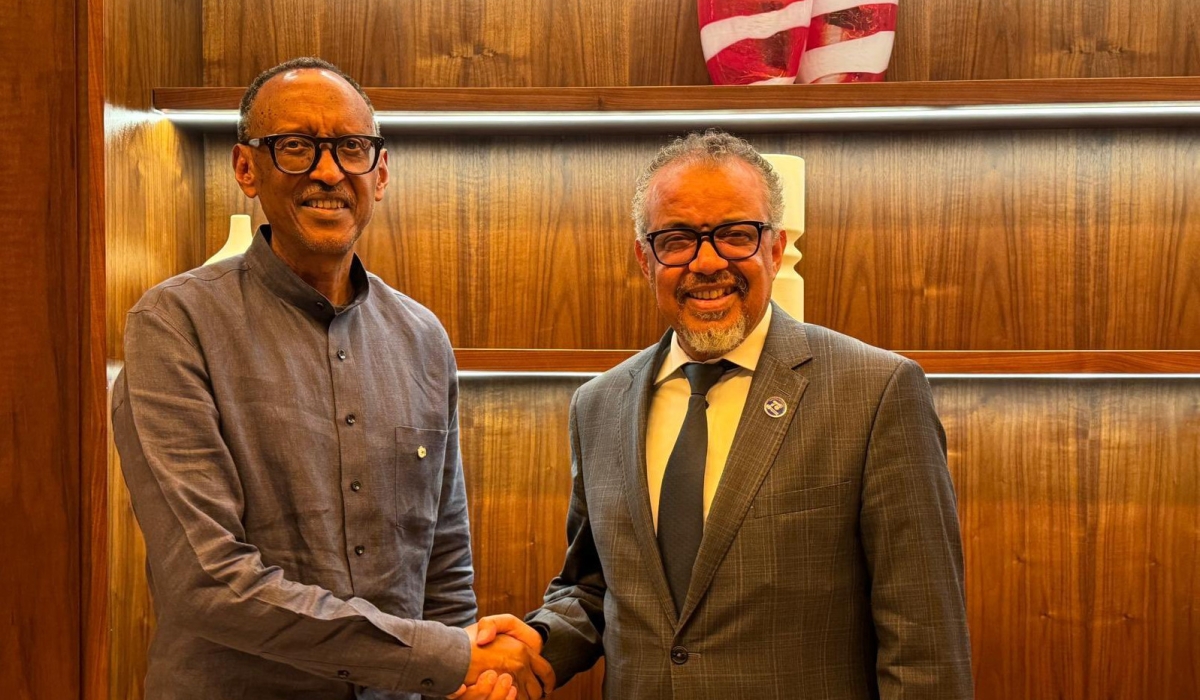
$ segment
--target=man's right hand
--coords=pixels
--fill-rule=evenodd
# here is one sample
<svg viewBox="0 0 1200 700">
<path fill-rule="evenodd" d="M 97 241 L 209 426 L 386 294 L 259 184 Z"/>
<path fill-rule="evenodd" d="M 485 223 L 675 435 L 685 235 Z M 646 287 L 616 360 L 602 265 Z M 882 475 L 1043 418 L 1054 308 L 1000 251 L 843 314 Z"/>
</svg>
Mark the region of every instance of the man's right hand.
<svg viewBox="0 0 1200 700">
<path fill-rule="evenodd" d="M 554 673 L 548 662 L 540 656 L 542 641 L 540 635 L 511 614 L 486 618 L 467 628 L 472 647 L 470 664 L 465 682 L 468 686 L 474 684 L 481 674 L 488 670 L 510 675 L 521 699 L 538 700 L 554 689 Z"/>
</svg>

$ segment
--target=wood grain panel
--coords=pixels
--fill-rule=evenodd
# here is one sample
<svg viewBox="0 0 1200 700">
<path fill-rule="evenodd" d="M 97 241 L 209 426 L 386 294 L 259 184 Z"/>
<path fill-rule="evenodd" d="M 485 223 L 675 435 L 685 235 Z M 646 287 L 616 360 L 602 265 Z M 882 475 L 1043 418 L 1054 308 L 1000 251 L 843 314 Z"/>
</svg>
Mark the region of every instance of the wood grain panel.
<svg viewBox="0 0 1200 700">
<path fill-rule="evenodd" d="M 1200 237 L 1200 210 L 1188 205 L 1188 193 L 1200 191 L 1200 132 L 1193 130 L 1009 131 L 940 134 L 768 135 L 750 139 L 763 151 L 802 155 L 807 163 L 807 233 L 799 240 L 807 319 L 883 347 L 908 350 L 1184 350 L 1200 348 Z M 664 327 L 633 258 L 628 204 L 637 172 L 664 141 L 653 137 L 458 138 L 392 140 L 392 184 L 359 248 L 371 270 L 433 310 L 444 323 L 456 348 L 623 349 L 652 345 Z M 232 136 L 207 136 L 208 249 L 223 241 L 231 213 L 258 213 L 236 188 L 227 163 Z"/>
<path fill-rule="evenodd" d="M 185 132 L 150 111 L 152 88 L 161 84 L 200 85 L 202 79 L 201 0 L 104 0 L 107 95 L 106 123 L 107 253 L 107 357 L 122 359 L 125 314 L 149 287 L 204 262 L 203 138 L 198 134 Z M 115 700 L 141 700 L 147 652 L 153 621 L 153 612 L 144 574 L 144 545 L 135 522 L 117 456 L 109 440 L 107 477 L 109 598 L 111 624 L 108 696 Z"/>
<path fill-rule="evenodd" d="M 317 55 L 333 62 L 365 84 L 400 86 L 522 86 L 698 84 L 709 83 L 700 45 L 696 4 L 690 0 L 635 0 L 617 3 L 580 0 L 426 0 L 398 3 L 379 0 L 350 0 L 335 4 L 313 0 L 266 0 L 234 2 L 204 0 L 204 84 L 216 86 L 246 85 L 261 71 L 295 56 Z"/>
<path fill-rule="evenodd" d="M 542 88 L 537 87 L 423 88 L 364 87 L 377 112 L 457 111 L 466 112 L 515 111 L 623 111 L 775 109 L 1053 104 L 1129 102 L 1176 102 L 1200 99 L 1200 77 L 1156 77 L 1152 78 L 1123 78 L 894 82 L 810 85 L 801 90 L 790 86 L 585 87 Z M 238 110 L 245 87 L 156 87 L 152 99 L 157 110 Z"/>
<path fill-rule="evenodd" d="M 568 423 L 569 399 L 583 379 L 481 379 L 463 379 L 460 392 L 460 431 L 470 510 L 477 596 L 481 615 L 511 613 L 520 616 L 540 606 L 545 587 L 561 570 L 566 548 L 564 530 L 571 487 Z M 603 665 L 580 676 L 554 694 L 555 700 L 599 699 Z"/>
<path fill-rule="evenodd" d="M 957 134 L 931 137 L 908 134 L 888 134 L 841 139 L 787 138 L 757 140 L 766 151 L 796 152 L 807 157 L 808 233 L 803 237 L 808 319 L 884 347 L 918 350 L 1189 349 L 1200 347 L 1200 240 L 1191 234 L 1200 224 L 1185 194 L 1200 185 L 1200 172 L 1190 165 L 1200 159 L 1200 132 L 1193 130 L 1098 130 Z"/>
<path fill-rule="evenodd" d="M 950 466 L 958 492 L 967 566 L 968 603 L 978 698 L 985 700 L 1074 698 L 1081 700 L 1197 697 L 1200 686 L 1195 670 L 1200 659 L 1200 626 L 1194 613 L 1200 588 L 1200 480 L 1194 467 L 1200 460 L 1200 381 L 1107 381 L 935 382 L 935 397 L 948 437 Z"/>
<path fill-rule="evenodd" d="M 200 0 L 110 0 L 105 2 L 107 99 L 106 128 L 107 173 L 108 325 L 107 343 L 110 358 L 123 359 L 123 336 L 126 312 L 151 286 L 203 262 L 203 167 L 202 136 L 181 130 L 150 111 L 153 87 L 164 83 L 195 85 L 201 80 L 200 49 Z"/>
<path fill-rule="evenodd" d="M 85 224 L 84 235 L 79 235 L 79 246 L 86 262 L 80 275 L 81 332 L 85 342 L 79 357 L 81 380 L 81 518 L 82 644 L 81 693 L 83 700 L 107 700 L 111 664 L 109 590 L 108 470 L 106 445 L 110 431 L 107 423 L 105 370 L 106 348 L 105 200 L 104 191 L 105 176 L 104 97 L 106 92 L 104 55 L 103 0 L 87 0 L 76 3 L 76 98 L 80 108 L 76 131 L 79 151 L 78 186 L 83 195 L 79 199 L 79 220 Z"/>
<path fill-rule="evenodd" d="M 103 388 L 102 354 L 103 260 L 96 175 L 101 163 L 97 140 L 101 133 L 98 90 L 103 89 L 92 63 L 93 5 L 88 2 L 37 3 L 19 0 L 0 6 L 0 82 L 8 99 L 0 101 L 0 121 L 6 124 L 9 142 L 0 169 L 9 197 L 0 245 L 9 258 L 0 282 L 0 317 L 5 319 L 9 340 L 0 347 L 0 479 L 0 653 L 0 697 L 22 700 L 83 697 L 102 668 L 95 625 L 103 623 L 105 610 L 94 585 L 105 571 L 84 558 L 103 540 L 85 509 L 97 497 L 97 466 L 90 441 L 103 438 L 103 428 L 91 413 Z"/>
<path fill-rule="evenodd" d="M 675 85 L 709 84 L 700 43 L 695 0 L 637 0 L 617 3 L 574 0 L 427 0 L 399 3 L 382 0 L 355 0 L 334 4 L 310 0 L 204 0 L 205 85 L 244 86 L 261 70 L 298 55 L 317 55 L 332 61 L 366 84 L 420 87 Z M 901 5 L 889 81 L 1200 75 L 1200 47 L 1193 39 L 1200 30 L 1200 8 L 1190 0 L 1148 0 L 1136 4 L 1121 0 L 1008 0 L 1004 2 L 964 2 L 960 0 L 928 0 Z"/>
<path fill-rule="evenodd" d="M 1135 4 L 1119 0 L 1007 0 L 1003 2 L 964 2 L 960 0 L 925 0 L 901 5 L 889 81 L 924 80 L 1070 77 L 1107 77 L 1200 74 L 1200 48 L 1193 39 L 1200 27 L 1200 8 L 1190 0 L 1149 0 Z"/>
</svg>

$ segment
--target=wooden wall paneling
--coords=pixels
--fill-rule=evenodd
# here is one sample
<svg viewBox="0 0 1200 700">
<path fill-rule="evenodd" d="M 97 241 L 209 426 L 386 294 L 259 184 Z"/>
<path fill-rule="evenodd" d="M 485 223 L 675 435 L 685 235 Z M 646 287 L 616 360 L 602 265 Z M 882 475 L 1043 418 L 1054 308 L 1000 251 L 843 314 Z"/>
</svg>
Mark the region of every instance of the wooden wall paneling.
<svg viewBox="0 0 1200 700">
<path fill-rule="evenodd" d="M 540 606 L 546 586 L 560 572 L 566 550 L 565 524 L 571 487 L 568 423 L 569 399 L 584 379 L 512 379 L 490 377 L 465 379 L 460 384 L 460 433 L 469 500 L 477 594 L 481 615 L 508 613 L 520 616 Z M 603 663 L 599 668 L 583 674 L 554 694 L 556 700 L 587 700 L 600 698 Z"/>
<path fill-rule="evenodd" d="M 959 0 L 928 0 L 900 5 L 895 49 L 887 79 L 900 81 L 921 80 L 1188 75 L 1200 74 L 1200 49 L 1192 39 L 1200 27 L 1200 11 L 1191 0 L 1150 0 L 1138 4 L 1115 0 L 1077 0 L 1065 3 L 1052 0 L 1008 0 L 1004 2 L 963 2 Z"/>
<path fill-rule="evenodd" d="M 202 82 L 201 0 L 104 0 L 107 92 L 106 120 L 106 244 L 108 256 L 107 289 L 107 357 L 122 360 L 125 314 L 149 287 L 204 262 L 203 136 L 183 130 L 150 111 L 152 89 L 166 84 L 196 86 Z M 120 469 L 119 459 L 109 440 L 107 444 L 109 605 L 111 622 L 108 696 L 116 700 L 141 700 L 147 655 L 154 617 L 145 577 L 145 552 Z"/>
<path fill-rule="evenodd" d="M 1200 627 L 1195 614 L 1200 583 L 1200 474 L 1200 382 L 1194 380 L 935 381 L 935 399 L 947 433 L 950 468 L 958 491 L 967 567 L 968 610 L 979 700 L 1076 698 L 1080 700 L 1196 697 L 1200 690 Z"/>
<path fill-rule="evenodd" d="M 1129 130 L 761 135 L 750 138 L 762 151 L 801 154 L 807 163 L 807 233 L 800 239 L 807 319 L 886 348 L 909 350 L 1182 350 L 1200 347 L 1200 237 L 1200 210 L 1187 206 L 1188 193 L 1200 191 L 1200 132 L 1193 130 Z M 632 254 L 629 202 L 637 172 L 666 140 L 656 137 L 460 138 L 428 139 L 391 135 L 391 185 L 359 247 L 369 268 L 437 313 L 457 348 L 632 349 L 655 343 L 663 327 Z M 253 210 L 229 174 L 230 135 L 208 137 L 209 247 L 223 242 L 229 214 Z"/>
<path fill-rule="evenodd" d="M 1095 574 L 1083 595 L 1090 603 L 1095 626 L 1089 638 L 1091 656 L 1086 675 L 1092 696 L 1133 700 L 1150 697 L 1185 698 L 1200 696 L 1200 521 L 1200 403 L 1200 381 L 1183 384 L 1144 383 L 1116 391 L 1091 393 L 1087 446 L 1098 467 L 1094 487 L 1098 494 L 1094 536 L 1084 551 L 1087 559 L 1096 563 Z"/>
<path fill-rule="evenodd" d="M 123 359 L 123 336 L 126 311 L 153 285 L 203 262 L 203 141 L 201 135 L 189 132 L 150 112 L 152 88 L 165 84 L 199 85 L 202 73 L 200 62 L 200 0 L 109 0 L 104 4 L 107 83 L 109 87 L 106 109 L 107 190 L 108 306 L 108 347 L 111 359 Z"/>
<path fill-rule="evenodd" d="M 103 0 L 88 0 L 76 3 L 76 99 L 82 110 L 76 128 L 79 154 L 79 189 L 86 194 L 79 199 L 79 221 L 87 226 L 79 239 L 86 263 L 81 272 L 81 327 L 85 342 L 79 360 L 82 377 L 80 394 L 81 406 L 81 535 L 83 642 L 81 680 L 83 700 L 107 700 L 111 664 L 109 597 L 108 456 L 105 446 L 111 433 L 106 418 L 105 362 L 106 358 L 105 177 L 104 97 L 106 93 L 103 24 Z"/>
<path fill-rule="evenodd" d="M 102 161 L 97 140 L 101 133 L 98 91 L 103 89 L 102 77 L 94 72 L 95 5 L 89 2 L 38 3 L 18 1 L 0 6 L 0 84 L 9 98 L 0 103 L 0 120 L 7 124 L 9 143 L 0 166 L 10 197 L 0 243 L 9 258 L 0 285 L 0 312 L 12 337 L 0 350 L 0 391 L 5 407 L 0 417 L 0 561 L 0 660 L 0 698 L 83 698 L 102 669 L 95 626 L 104 622 L 104 604 L 94 585 L 103 580 L 104 568 L 86 559 L 104 540 L 86 511 L 102 486 L 90 440 L 103 440 L 103 428 L 92 415 L 102 383 L 102 327 L 104 250 L 95 239 L 99 235 L 97 169 Z"/>
<path fill-rule="evenodd" d="M 400 86 L 570 86 L 707 84 L 695 0 L 639 0 L 614 4 L 581 0 L 423 0 L 403 4 L 381 0 L 356 0 L 335 4 L 306 0 L 204 0 L 205 85 L 244 86 L 259 72 L 291 57 L 316 54 L 334 62 L 366 84 Z M 1190 0 L 1149 0 L 1137 4 L 1121 0 L 1017 0 L 965 3 L 960 0 L 929 0 L 901 5 L 889 81 L 973 79 L 1200 75 L 1200 46 L 1192 39 L 1200 29 L 1200 8 Z"/>
<path fill-rule="evenodd" d="M 576 0 L 467 0 L 396 3 L 377 0 L 356 0 L 335 4 L 309 0 L 262 0 L 255 2 L 228 2 L 205 0 L 205 84 L 216 86 L 246 85 L 261 71 L 295 56 L 318 55 L 333 62 L 365 84 L 400 86 L 522 86 L 705 84 L 708 80 L 700 45 L 696 4 L 690 0 L 639 0 L 617 3 Z"/>
<path fill-rule="evenodd" d="M 110 108 L 109 115 L 130 121 L 109 129 L 107 190 L 109 199 L 107 220 L 108 278 L 108 351 L 112 359 L 124 359 L 123 341 L 126 313 L 149 288 L 177 274 L 204 263 L 203 158 L 202 137 L 182 130 L 167 121 L 144 112 L 120 111 Z"/>
<path fill-rule="evenodd" d="M 1200 175 L 1191 164 L 1200 159 L 1200 131 L 1146 130 L 963 132 L 941 135 L 885 134 L 844 137 L 821 135 L 754 139 L 763 149 L 806 156 L 808 209 L 801 271 L 807 281 L 806 318 L 883 347 L 922 350 L 975 349 L 1187 349 L 1200 347 L 1200 240 L 1192 234 L 1200 225 L 1183 195 L 1200 185 Z"/>
</svg>

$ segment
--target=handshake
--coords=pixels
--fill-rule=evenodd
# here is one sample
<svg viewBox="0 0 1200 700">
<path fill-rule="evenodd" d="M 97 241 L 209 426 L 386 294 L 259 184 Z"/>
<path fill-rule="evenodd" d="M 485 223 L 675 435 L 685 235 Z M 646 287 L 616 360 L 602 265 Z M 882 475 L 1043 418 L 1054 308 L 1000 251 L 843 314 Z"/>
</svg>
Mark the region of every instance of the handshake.
<svg viewBox="0 0 1200 700">
<path fill-rule="evenodd" d="M 513 615 L 486 616 L 467 629 L 471 644 L 471 659 L 464 685 L 448 698 L 455 700 L 536 700 L 549 696 L 555 685 L 555 674 L 549 663 L 541 655 L 543 641 L 538 632 Z"/>
</svg>

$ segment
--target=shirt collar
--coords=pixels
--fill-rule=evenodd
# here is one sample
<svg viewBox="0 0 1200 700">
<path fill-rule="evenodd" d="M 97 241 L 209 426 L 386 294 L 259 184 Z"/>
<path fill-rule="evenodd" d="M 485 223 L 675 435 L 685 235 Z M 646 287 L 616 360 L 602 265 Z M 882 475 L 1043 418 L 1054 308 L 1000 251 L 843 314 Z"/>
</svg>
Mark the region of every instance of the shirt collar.
<svg viewBox="0 0 1200 700">
<path fill-rule="evenodd" d="M 258 279 L 277 296 L 318 319 L 327 321 L 365 302 L 369 296 L 370 286 L 366 271 L 358 255 L 354 254 L 351 266 L 350 277 L 355 293 L 354 299 L 339 310 L 322 294 L 302 279 L 284 262 L 273 251 L 270 244 L 271 230 L 269 225 L 261 225 L 244 257 L 251 274 Z"/>
<path fill-rule="evenodd" d="M 724 356 L 710 361 L 727 360 L 752 373 L 755 371 L 763 349 L 773 313 L 772 305 L 768 304 L 765 314 L 757 325 L 740 344 Z M 678 371 L 685 364 L 694 361 L 680 345 L 677 334 L 673 332 L 669 351 L 663 361 L 655 381 L 656 385 L 661 384 Z"/>
</svg>

